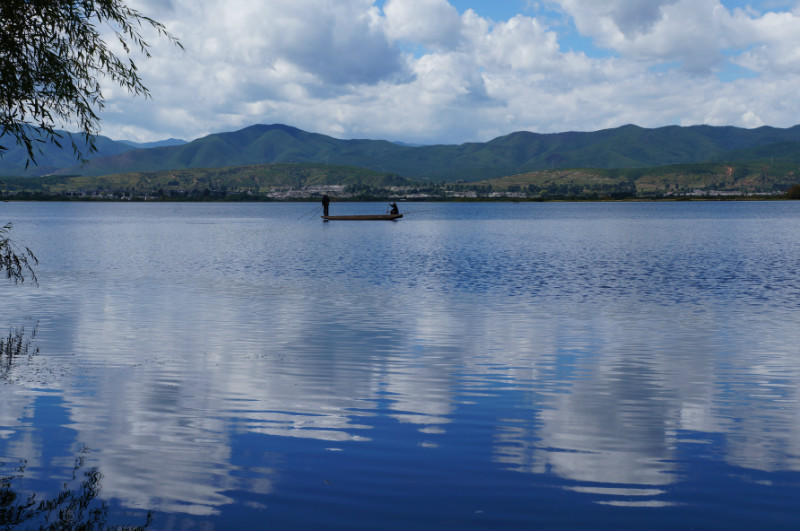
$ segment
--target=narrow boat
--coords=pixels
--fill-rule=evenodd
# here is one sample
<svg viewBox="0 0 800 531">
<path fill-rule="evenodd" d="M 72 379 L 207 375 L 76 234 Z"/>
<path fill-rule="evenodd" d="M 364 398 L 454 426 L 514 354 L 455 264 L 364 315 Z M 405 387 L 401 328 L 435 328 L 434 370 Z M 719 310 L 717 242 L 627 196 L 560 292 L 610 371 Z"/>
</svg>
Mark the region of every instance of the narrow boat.
<svg viewBox="0 0 800 531">
<path fill-rule="evenodd" d="M 403 217 L 403 214 L 396 214 L 374 215 L 352 215 L 330 216 L 322 216 L 323 221 L 338 220 L 396 220 Z"/>
</svg>

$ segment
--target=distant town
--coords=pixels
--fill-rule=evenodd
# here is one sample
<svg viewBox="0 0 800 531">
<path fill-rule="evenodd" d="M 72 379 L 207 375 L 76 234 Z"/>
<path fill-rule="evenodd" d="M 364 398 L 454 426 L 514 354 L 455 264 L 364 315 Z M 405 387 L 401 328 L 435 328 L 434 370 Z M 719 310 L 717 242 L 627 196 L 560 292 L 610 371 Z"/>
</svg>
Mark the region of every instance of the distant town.
<svg viewBox="0 0 800 531">
<path fill-rule="evenodd" d="M 40 190 L 10 190 L 0 187 L 0 196 L 4 200 L 75 200 L 98 201 L 316 201 L 325 193 L 335 200 L 346 201 L 392 200 L 397 201 L 538 201 L 547 200 L 615 200 L 638 199 L 736 199 L 759 198 L 785 198 L 786 192 L 758 192 L 719 190 L 673 190 L 662 193 L 637 194 L 635 190 L 619 190 L 606 193 L 584 189 L 560 190 L 541 190 L 534 187 L 512 187 L 502 190 L 494 190 L 491 185 L 486 186 L 445 183 L 437 185 L 421 186 L 395 186 L 379 188 L 350 185 L 319 185 L 298 187 L 271 187 L 266 190 L 255 190 L 250 188 L 206 187 L 202 189 L 126 189 L 110 190 L 99 188 L 54 190 L 44 187 Z"/>
</svg>

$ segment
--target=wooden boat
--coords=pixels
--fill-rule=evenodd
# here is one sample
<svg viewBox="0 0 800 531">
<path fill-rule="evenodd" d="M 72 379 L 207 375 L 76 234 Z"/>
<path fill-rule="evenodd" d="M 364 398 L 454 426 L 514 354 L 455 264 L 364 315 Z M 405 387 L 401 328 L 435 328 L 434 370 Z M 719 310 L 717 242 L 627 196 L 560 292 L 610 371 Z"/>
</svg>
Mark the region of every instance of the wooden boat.
<svg viewBox="0 0 800 531">
<path fill-rule="evenodd" d="M 402 218 L 404 214 L 387 214 L 383 215 L 352 215 L 330 216 L 322 216 L 323 221 L 338 220 L 396 220 Z"/>
</svg>

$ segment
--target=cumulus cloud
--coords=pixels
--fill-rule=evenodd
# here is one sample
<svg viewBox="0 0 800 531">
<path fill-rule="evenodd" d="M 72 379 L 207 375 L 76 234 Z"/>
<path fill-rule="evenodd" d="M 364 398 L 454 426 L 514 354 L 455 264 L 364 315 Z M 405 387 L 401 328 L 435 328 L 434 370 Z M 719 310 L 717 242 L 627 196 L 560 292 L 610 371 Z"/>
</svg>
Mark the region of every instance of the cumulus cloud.
<svg viewBox="0 0 800 531">
<path fill-rule="evenodd" d="M 664 19 L 664 9 L 677 3 L 680 0 L 607 0 L 600 2 L 589 0 L 557 0 L 558 4 L 573 17 L 579 30 L 583 33 L 600 39 L 607 44 L 611 45 L 620 39 L 630 39 L 642 34 L 650 32 L 656 23 Z"/>
<path fill-rule="evenodd" d="M 738 12 L 731 22 L 731 33 L 738 36 L 741 42 L 740 47 L 747 48 L 737 57 L 733 59 L 734 63 L 756 72 L 766 72 L 773 75 L 782 76 L 800 73 L 800 18 L 800 12 L 767 13 L 762 17 L 752 19 L 743 12 Z"/>
<path fill-rule="evenodd" d="M 680 63 L 684 70 L 696 74 L 707 74 L 718 68 L 732 57 L 735 64 L 754 70 L 763 70 L 775 66 L 785 68 L 788 64 L 796 66 L 798 55 L 798 15 L 791 12 L 767 12 L 763 16 L 752 10 L 726 7 L 720 0 L 611 0 L 604 2 L 589 0 L 556 0 L 557 4 L 573 19 L 577 28 L 600 46 L 611 49 L 627 58 L 655 62 Z"/>
<path fill-rule="evenodd" d="M 726 31 L 731 18 L 730 12 L 716 0 L 613 0 L 605 2 L 596 2 L 589 0 L 557 0 L 558 4 L 574 19 L 577 28 L 584 34 L 594 39 L 600 46 L 611 49 L 627 57 L 642 60 L 680 62 L 691 72 L 706 72 L 723 59 L 721 52 L 726 40 Z"/>
<path fill-rule="evenodd" d="M 391 46 L 381 26 L 378 11 L 369 0 L 341 2 L 319 2 L 312 0 L 276 0 L 266 3 L 253 2 L 246 0 L 228 0 L 218 5 L 219 9 L 210 9 L 207 2 L 196 3 L 185 0 L 174 0 L 181 3 L 181 21 L 176 25 L 198 54 L 198 59 L 216 61 L 223 64 L 243 66 L 256 70 L 274 68 L 279 62 L 286 62 L 326 83 L 337 85 L 344 84 L 371 84 L 400 71 L 403 65 L 398 51 Z M 182 17 L 190 13 L 188 20 Z"/>
<path fill-rule="evenodd" d="M 652 127 L 672 124 L 763 125 L 789 126 L 800 112 L 794 93 L 800 78 L 800 13 L 736 8 L 718 0 L 551 0 L 504 20 L 497 20 L 475 8 L 460 12 L 446 0 L 273 0 L 264 3 L 245 0 L 130 0 L 130 5 L 166 24 L 182 41 L 187 51 L 181 52 L 154 38 L 153 60 L 139 62 L 142 76 L 152 93 L 152 100 L 133 99 L 109 84 L 102 131 L 111 137 L 150 140 L 175 136 L 189 139 L 213 132 L 237 129 L 255 123 L 283 123 L 344 138 L 381 138 L 411 142 L 450 143 L 486 140 L 518 130 L 545 132 L 598 129 L 632 123 Z M 583 47 L 565 43 L 577 35 L 595 46 Z"/>
<path fill-rule="evenodd" d="M 457 47 L 461 39 L 462 24 L 457 10 L 445 0 L 388 0 L 383 9 L 386 20 L 386 35 L 393 40 L 406 41 L 437 49 L 452 49 Z"/>
</svg>

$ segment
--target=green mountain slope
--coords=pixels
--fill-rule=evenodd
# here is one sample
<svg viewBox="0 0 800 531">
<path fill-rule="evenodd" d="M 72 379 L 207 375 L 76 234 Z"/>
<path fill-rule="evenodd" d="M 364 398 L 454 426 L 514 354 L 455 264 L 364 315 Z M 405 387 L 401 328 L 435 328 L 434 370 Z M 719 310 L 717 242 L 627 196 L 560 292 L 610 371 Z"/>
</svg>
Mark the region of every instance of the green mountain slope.
<svg viewBox="0 0 800 531">
<path fill-rule="evenodd" d="M 778 162 L 800 164 L 800 143 L 796 142 L 777 142 L 777 143 L 737 150 L 730 152 L 726 159 L 734 162 L 741 161 L 773 163 Z"/>
<path fill-rule="evenodd" d="M 32 177 L 46 175 L 63 168 L 72 167 L 78 163 L 78 159 L 72 148 L 72 138 L 85 157 L 90 158 L 111 156 L 135 149 L 135 147 L 126 142 L 116 141 L 103 136 L 95 136 L 96 153 L 90 155 L 88 148 L 82 136 L 64 131 L 56 131 L 62 136 L 58 140 L 60 147 L 48 141 L 35 143 L 40 151 L 35 153 L 35 163 L 28 164 L 28 153 L 24 147 L 16 144 L 16 140 L 9 134 L 0 136 L 0 144 L 7 150 L 0 152 L 0 176 L 28 176 Z M 31 138 L 45 139 L 37 136 L 34 128 L 28 128 Z"/>
<path fill-rule="evenodd" d="M 517 132 L 482 143 L 467 143 L 459 145 L 409 146 L 378 140 L 342 140 L 279 124 L 275 125 L 256 125 L 237 131 L 210 135 L 182 145 L 130 150 L 112 156 L 96 157 L 84 166 L 63 167 L 57 173 L 95 176 L 129 172 L 141 172 L 278 163 L 313 163 L 360 167 L 415 179 L 452 182 L 460 181 L 471 182 L 521 173 L 551 169 L 580 168 L 623 169 L 744 159 L 750 157 L 768 160 L 773 151 L 786 157 L 796 150 L 800 152 L 800 126 L 785 129 L 768 127 L 746 129 L 731 127 L 693 126 L 689 127 L 671 126 L 653 129 L 647 129 L 632 125 L 592 132 L 570 132 L 551 134 Z M 2 158 L 0 168 L 6 164 Z"/>
</svg>

